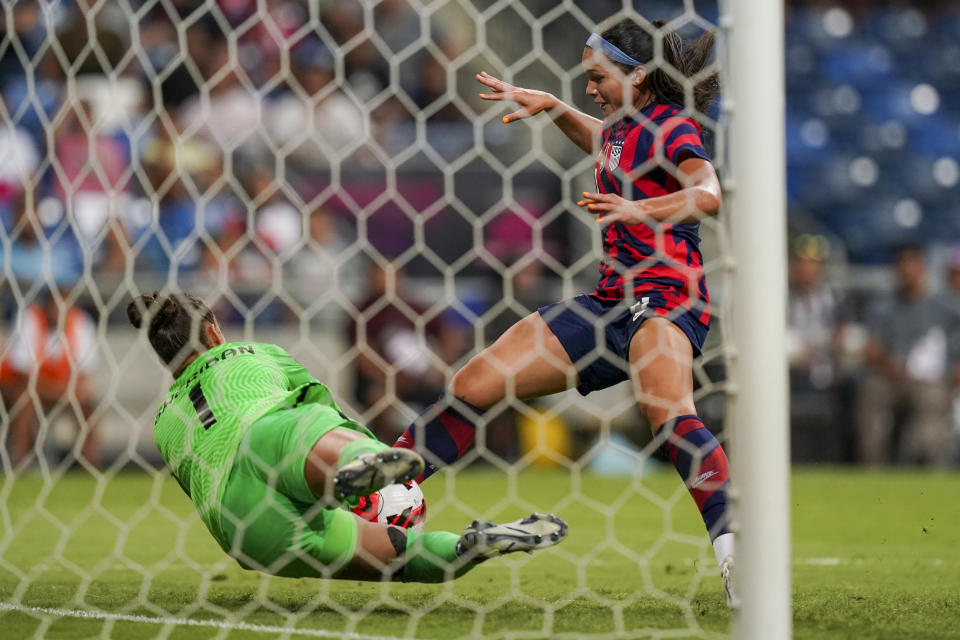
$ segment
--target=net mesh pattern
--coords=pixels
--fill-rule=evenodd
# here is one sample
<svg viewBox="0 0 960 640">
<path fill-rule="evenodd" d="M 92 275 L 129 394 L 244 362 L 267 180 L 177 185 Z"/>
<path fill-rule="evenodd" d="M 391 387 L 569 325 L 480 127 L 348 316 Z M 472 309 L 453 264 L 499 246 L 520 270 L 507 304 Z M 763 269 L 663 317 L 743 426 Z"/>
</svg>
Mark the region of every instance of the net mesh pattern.
<svg viewBox="0 0 960 640">
<path fill-rule="evenodd" d="M 520 400 L 512 390 L 480 420 L 475 448 L 426 483 L 427 529 L 460 530 L 475 517 L 502 522 L 537 510 L 558 513 L 571 523 L 570 539 L 544 553 L 487 562 L 464 579 L 436 586 L 283 579 L 243 570 L 216 545 L 160 459 L 153 441 L 153 417 L 171 381 L 143 334 L 130 328 L 123 311 L 132 296 L 159 291 L 191 292 L 209 303 L 230 339 L 280 344 L 331 390 L 342 410 L 390 443 L 437 398 L 459 368 L 525 314 L 596 287 L 602 230 L 576 202 L 581 191 L 594 191 L 594 156 L 581 153 L 544 115 L 504 125 L 505 106 L 480 100 L 475 75 L 482 70 L 519 86 L 540 88 L 593 115 L 580 60 L 585 38 L 626 16 L 667 19 L 682 35 L 695 36 L 721 23 L 717 4 L 679 0 L 644 3 L 457 0 L 339 0 L 228 0 L 2 1 L 5 26 L 0 44 L 0 202 L 3 275 L 2 531 L 0 535 L 0 616 L 22 637 L 179 637 L 181 632 L 229 638 L 242 632 L 306 637 L 717 637 L 728 630 L 700 623 L 705 608 L 722 606 L 718 574 L 700 517 L 641 415 L 629 382 L 583 397 L 574 390 L 535 400 Z M 724 218 L 704 218 L 700 231 L 713 313 L 711 332 L 693 370 L 699 415 L 722 440 L 730 384 L 724 371 L 731 352 L 724 295 L 731 264 Z M 720 175 L 725 169 L 724 115 L 718 106 L 695 115 Z M 720 63 L 691 80 L 668 68 L 688 90 Z M 718 30 L 718 60 L 722 61 L 725 32 Z"/>
</svg>

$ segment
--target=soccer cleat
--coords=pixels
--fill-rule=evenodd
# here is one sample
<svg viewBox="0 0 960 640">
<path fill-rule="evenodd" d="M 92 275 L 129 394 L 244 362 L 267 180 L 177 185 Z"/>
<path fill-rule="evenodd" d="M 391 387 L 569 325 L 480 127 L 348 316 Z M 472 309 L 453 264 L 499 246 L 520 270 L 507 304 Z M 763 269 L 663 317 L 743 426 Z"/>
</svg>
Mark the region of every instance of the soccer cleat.
<svg viewBox="0 0 960 640">
<path fill-rule="evenodd" d="M 407 482 L 417 477 L 424 470 L 424 462 L 420 455 L 410 449 L 390 448 L 374 453 L 364 453 L 338 469 L 333 481 L 338 493 L 343 496 L 359 495 L 366 496 L 375 492 L 390 484 Z"/>
<path fill-rule="evenodd" d="M 738 609 L 740 604 L 735 591 L 735 566 L 733 556 L 727 556 L 720 566 L 722 582 L 728 606 L 732 609 Z"/>
<path fill-rule="evenodd" d="M 488 522 L 475 521 L 466 528 L 458 543 L 458 555 L 471 554 L 480 559 L 484 559 L 512 552 L 524 551 L 531 553 L 535 550 L 552 546 L 558 543 L 567 535 L 568 525 L 564 520 L 552 514 L 535 513 L 520 520 L 499 525 Z"/>
</svg>

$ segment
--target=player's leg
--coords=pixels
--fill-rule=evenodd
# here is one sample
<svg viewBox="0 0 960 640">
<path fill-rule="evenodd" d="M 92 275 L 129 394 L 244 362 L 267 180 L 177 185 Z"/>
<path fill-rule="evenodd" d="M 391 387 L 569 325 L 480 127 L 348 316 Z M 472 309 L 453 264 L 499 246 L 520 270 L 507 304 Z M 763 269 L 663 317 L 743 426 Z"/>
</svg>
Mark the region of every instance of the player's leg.
<svg viewBox="0 0 960 640">
<path fill-rule="evenodd" d="M 224 492 L 220 508 L 222 536 L 212 529 L 222 548 L 245 568 L 286 577 L 313 577 L 367 580 L 391 579 L 408 582 L 442 582 L 462 575 L 487 558 L 515 551 L 532 551 L 554 545 L 566 536 L 567 524 L 554 516 L 536 514 L 506 525 L 475 523 L 462 535 L 441 531 L 422 533 L 394 526 L 369 522 L 342 508 L 329 508 L 318 502 L 307 504 L 293 499 L 277 490 L 278 481 L 271 483 L 251 456 L 243 456 L 236 462 Z"/>
<path fill-rule="evenodd" d="M 555 393 L 577 385 L 577 374 L 563 345 L 538 312 L 534 312 L 516 323 L 491 345 L 475 356 L 453 376 L 449 392 L 451 399 L 443 398 L 431 407 L 400 436 L 395 446 L 419 449 L 425 452 L 427 467 L 419 482 L 433 473 L 439 465 L 452 463 L 465 453 L 474 440 L 477 424 L 485 411 L 508 396 L 522 399 Z M 418 433 L 422 433 L 422 441 L 418 440 Z"/>
<path fill-rule="evenodd" d="M 883 373 L 875 370 L 868 370 L 861 383 L 857 397 L 857 448 L 861 462 L 873 465 L 880 465 L 890 463 L 891 459 L 893 408 L 900 395 L 899 386 Z"/>
<path fill-rule="evenodd" d="M 451 383 L 451 390 L 455 396 L 481 409 L 489 408 L 509 395 L 518 398 L 530 398 L 562 391 L 576 385 L 576 373 L 565 349 L 539 312 L 534 312 L 517 322 L 492 344 L 470 360 L 454 377 Z"/>
<path fill-rule="evenodd" d="M 509 553 L 522 551 L 531 552 L 558 544 L 567 534 L 567 523 L 552 514 L 532 514 L 523 519 L 501 525 L 474 521 L 461 536 L 444 530 L 421 533 L 413 530 L 370 522 L 357 518 L 355 550 L 352 559 L 335 577 L 339 579 L 382 580 L 386 571 L 396 580 L 408 582 L 437 583 L 460 577 L 486 559 Z M 328 540 L 327 545 L 340 546 L 335 540 Z"/>
<path fill-rule="evenodd" d="M 912 380 L 905 385 L 909 397 L 911 414 L 906 424 L 900 461 L 911 463 L 930 464 L 945 467 L 953 460 L 953 449 L 948 424 L 950 391 L 948 383 L 942 380 L 930 381 Z"/>
<path fill-rule="evenodd" d="M 341 507 L 349 506 L 349 496 L 375 491 L 388 483 L 407 480 L 423 470 L 422 458 L 413 451 L 392 448 L 376 440 L 363 426 L 344 418 L 336 408 L 318 404 L 304 405 L 272 412 L 254 422 L 239 447 L 220 504 L 219 525 L 210 528 L 223 549 L 246 567 L 272 574 L 292 577 L 330 575 L 349 565 L 356 549 L 359 518 Z"/>
<path fill-rule="evenodd" d="M 688 488 L 700 511 L 714 546 L 718 564 L 722 565 L 728 556 L 733 556 L 733 538 L 728 529 L 729 519 L 729 468 L 727 458 L 721 445 L 698 417 L 693 399 L 693 380 L 692 375 L 693 351 L 689 337 L 674 323 L 664 318 L 653 317 L 644 321 L 631 340 L 629 351 L 632 377 L 637 399 L 655 434 L 664 439 L 663 448 Z"/>
<path fill-rule="evenodd" d="M 423 470 L 423 459 L 414 451 L 393 448 L 379 441 L 362 425 L 346 418 L 334 407 L 310 403 L 303 405 L 272 412 L 258 419 L 249 429 L 237 452 L 235 467 L 243 467 L 282 494 L 300 504 L 311 505 L 322 499 L 327 506 L 340 504 L 345 496 L 367 495 L 391 483 L 408 481 Z"/>
<path fill-rule="evenodd" d="M 4 405 L 9 417 L 9 433 L 7 447 L 12 464 L 16 465 L 28 456 L 33 446 L 33 432 L 36 413 L 34 397 L 28 393 L 26 376 L 17 375 L 15 379 L 4 392 Z"/>
<path fill-rule="evenodd" d="M 334 497 L 367 495 L 389 484 L 411 480 L 422 472 L 424 464 L 419 455 L 407 449 L 393 448 L 363 432 L 347 428 L 333 428 L 322 435 L 312 446 L 303 466 L 303 477 L 315 497 Z"/>
<path fill-rule="evenodd" d="M 99 468 L 101 464 L 98 424 L 98 420 L 95 415 L 96 403 L 96 397 L 90 376 L 81 372 L 77 377 L 74 395 L 79 406 L 79 415 L 77 415 L 78 438 L 80 442 L 80 457 L 94 467 Z"/>
</svg>

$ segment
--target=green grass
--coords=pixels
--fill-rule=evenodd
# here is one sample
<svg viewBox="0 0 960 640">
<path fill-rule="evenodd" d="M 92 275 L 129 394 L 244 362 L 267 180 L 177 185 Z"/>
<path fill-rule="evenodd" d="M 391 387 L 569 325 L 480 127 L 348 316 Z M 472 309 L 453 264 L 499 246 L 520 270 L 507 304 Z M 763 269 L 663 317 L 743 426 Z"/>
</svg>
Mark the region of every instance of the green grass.
<svg viewBox="0 0 960 640">
<path fill-rule="evenodd" d="M 515 517 L 534 509 L 557 511 L 571 522 L 571 535 L 560 547 L 542 554 L 488 562 L 457 582 L 439 586 L 273 579 L 242 570 L 220 553 L 174 482 L 126 472 L 100 484 L 85 474 L 69 474 L 48 485 L 38 475 L 6 480 L 0 500 L 3 518 L 0 542 L 0 602 L 51 609 L 93 609 L 128 616 L 232 622 L 384 636 L 409 634 L 418 638 L 451 638 L 471 635 L 580 638 L 592 633 L 644 639 L 670 629 L 683 631 L 670 637 L 726 637 L 731 622 L 698 514 L 672 471 L 652 474 L 639 481 L 531 469 L 513 479 L 491 471 L 473 471 L 427 483 L 428 528 L 458 530 L 479 513 L 494 519 Z M 960 639 L 960 474 L 903 471 L 799 470 L 793 474 L 794 637 L 821 639 Z M 89 619 L 0 610 L 0 638 L 23 638 L 267 638 L 277 633 L 137 621 Z"/>
</svg>

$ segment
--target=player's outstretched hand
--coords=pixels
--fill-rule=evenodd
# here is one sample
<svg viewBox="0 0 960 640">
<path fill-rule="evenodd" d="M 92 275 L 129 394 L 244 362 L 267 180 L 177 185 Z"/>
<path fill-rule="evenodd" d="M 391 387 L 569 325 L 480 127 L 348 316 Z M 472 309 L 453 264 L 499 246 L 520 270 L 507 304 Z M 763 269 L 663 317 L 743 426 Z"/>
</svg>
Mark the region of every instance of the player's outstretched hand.
<svg viewBox="0 0 960 640">
<path fill-rule="evenodd" d="M 647 220 L 647 213 L 644 207 L 644 201 L 631 201 L 614 194 L 606 194 L 586 192 L 582 192 L 582 198 L 577 204 L 583 207 L 590 213 L 599 214 L 596 222 L 600 224 L 607 224 L 615 222 L 621 222 L 628 225 L 639 224 Z"/>
<path fill-rule="evenodd" d="M 559 102 L 556 97 L 546 92 L 517 87 L 494 77 L 483 71 L 475 76 L 478 81 L 491 89 L 492 93 L 479 93 L 480 97 L 485 100 L 500 101 L 507 100 L 516 103 L 520 108 L 506 116 L 502 119 L 505 124 L 535 115 L 540 112 L 556 107 Z"/>
</svg>

